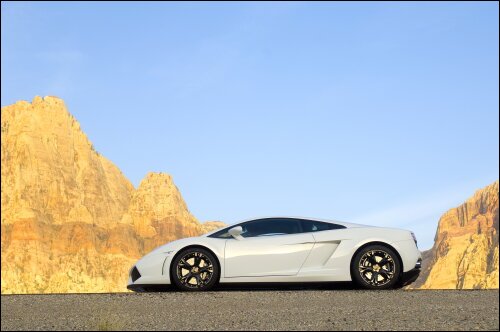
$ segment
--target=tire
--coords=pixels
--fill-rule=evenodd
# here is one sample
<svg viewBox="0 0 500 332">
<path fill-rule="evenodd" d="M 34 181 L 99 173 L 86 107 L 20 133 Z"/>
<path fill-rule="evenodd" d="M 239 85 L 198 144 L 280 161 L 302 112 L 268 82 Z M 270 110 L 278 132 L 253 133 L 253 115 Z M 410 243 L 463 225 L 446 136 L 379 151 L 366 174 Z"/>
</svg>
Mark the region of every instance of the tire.
<svg viewBox="0 0 500 332">
<path fill-rule="evenodd" d="M 402 265 L 396 253 L 391 249 L 383 245 L 369 245 L 358 252 L 352 261 L 351 268 L 351 275 L 354 282 L 363 288 L 368 289 L 391 289 L 397 287 L 400 283 L 402 271 Z"/>
<path fill-rule="evenodd" d="M 205 249 L 201 248 L 187 248 L 189 249 L 182 250 L 174 259 L 171 265 L 171 278 L 174 284 L 179 290 L 186 291 L 206 291 L 211 289 L 219 282 L 220 270 L 217 260 L 212 253 Z"/>
</svg>

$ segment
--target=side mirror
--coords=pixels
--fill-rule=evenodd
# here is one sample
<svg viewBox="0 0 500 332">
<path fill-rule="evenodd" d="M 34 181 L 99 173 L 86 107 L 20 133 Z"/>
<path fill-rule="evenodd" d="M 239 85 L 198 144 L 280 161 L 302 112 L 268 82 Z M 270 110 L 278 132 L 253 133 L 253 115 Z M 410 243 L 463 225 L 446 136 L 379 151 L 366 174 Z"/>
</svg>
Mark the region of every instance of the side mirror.
<svg viewBox="0 0 500 332">
<path fill-rule="evenodd" d="M 238 240 L 242 240 L 244 239 L 241 235 L 243 232 L 243 230 L 241 226 L 237 226 L 232 228 L 227 232 L 236 239 Z"/>
</svg>

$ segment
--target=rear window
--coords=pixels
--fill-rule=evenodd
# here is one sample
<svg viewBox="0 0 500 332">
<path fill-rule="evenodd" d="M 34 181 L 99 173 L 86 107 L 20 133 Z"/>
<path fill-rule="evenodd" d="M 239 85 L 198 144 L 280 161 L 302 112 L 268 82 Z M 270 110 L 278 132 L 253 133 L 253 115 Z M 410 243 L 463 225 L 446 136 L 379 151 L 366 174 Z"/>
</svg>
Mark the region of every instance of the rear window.
<svg viewBox="0 0 500 332">
<path fill-rule="evenodd" d="M 314 232 L 330 230 L 341 229 L 347 228 L 345 226 L 336 224 L 317 221 L 311 220 L 301 220 L 302 230 L 304 232 Z"/>
</svg>

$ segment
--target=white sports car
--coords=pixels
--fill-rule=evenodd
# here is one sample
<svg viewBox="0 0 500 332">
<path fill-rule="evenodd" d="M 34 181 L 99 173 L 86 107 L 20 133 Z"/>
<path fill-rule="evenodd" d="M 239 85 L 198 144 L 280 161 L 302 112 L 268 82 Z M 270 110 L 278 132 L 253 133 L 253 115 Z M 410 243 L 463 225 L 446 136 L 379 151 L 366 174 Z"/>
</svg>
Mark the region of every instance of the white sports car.
<svg viewBox="0 0 500 332">
<path fill-rule="evenodd" d="M 177 240 L 157 248 L 138 261 L 131 269 L 127 288 L 136 291 L 148 291 L 156 286 L 174 284 L 179 290 L 194 291 L 208 290 L 220 283 L 276 283 L 353 281 L 364 288 L 373 289 L 386 289 L 396 287 L 414 281 L 420 272 L 422 259 L 414 233 L 404 230 L 369 226 L 333 221 L 313 219 L 282 217 L 274 217 L 249 220 L 201 236 Z"/>
</svg>

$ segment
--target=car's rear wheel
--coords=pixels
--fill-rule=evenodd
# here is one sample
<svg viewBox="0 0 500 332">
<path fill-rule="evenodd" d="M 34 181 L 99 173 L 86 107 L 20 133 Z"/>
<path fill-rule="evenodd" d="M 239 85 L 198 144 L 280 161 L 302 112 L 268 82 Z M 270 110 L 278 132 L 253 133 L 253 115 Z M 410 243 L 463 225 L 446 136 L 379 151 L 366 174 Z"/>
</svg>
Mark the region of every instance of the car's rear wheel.
<svg viewBox="0 0 500 332">
<path fill-rule="evenodd" d="M 172 281 L 178 289 L 186 291 L 203 291 L 211 289 L 218 282 L 220 273 L 218 264 L 213 254 L 207 250 L 200 248 L 189 248 L 179 253 L 171 264 L 171 271 Z"/>
<path fill-rule="evenodd" d="M 364 248 L 357 253 L 352 261 L 351 272 L 354 281 L 363 288 L 370 289 L 388 289 L 396 287 L 399 283 L 402 267 L 398 257 L 392 249 L 382 245 L 371 245 Z"/>
</svg>

